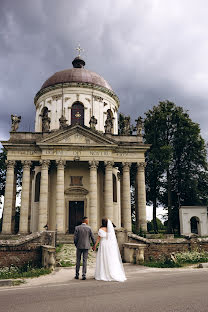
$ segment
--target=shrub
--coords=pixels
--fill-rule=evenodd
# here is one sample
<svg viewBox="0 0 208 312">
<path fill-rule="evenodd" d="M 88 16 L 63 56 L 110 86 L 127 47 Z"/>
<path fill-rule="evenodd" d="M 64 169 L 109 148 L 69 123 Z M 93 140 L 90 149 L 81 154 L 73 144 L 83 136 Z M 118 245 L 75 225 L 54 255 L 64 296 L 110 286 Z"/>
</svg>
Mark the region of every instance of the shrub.
<svg viewBox="0 0 208 312">
<path fill-rule="evenodd" d="M 177 253 L 174 255 L 176 262 L 183 264 L 188 263 L 195 263 L 204 262 L 208 262 L 208 252 L 204 251 L 200 252 L 196 251 L 192 252 Z"/>
</svg>

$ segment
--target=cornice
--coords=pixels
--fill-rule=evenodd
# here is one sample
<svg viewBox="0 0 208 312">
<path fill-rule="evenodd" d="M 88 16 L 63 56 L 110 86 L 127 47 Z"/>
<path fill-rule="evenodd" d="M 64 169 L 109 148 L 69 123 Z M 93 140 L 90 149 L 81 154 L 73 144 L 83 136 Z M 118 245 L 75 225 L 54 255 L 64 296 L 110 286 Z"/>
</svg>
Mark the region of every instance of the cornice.
<svg viewBox="0 0 208 312">
<path fill-rule="evenodd" d="M 73 82 L 69 82 L 61 84 L 63 83 L 56 84 L 40 90 L 35 96 L 34 101 L 35 106 L 37 101 L 42 95 L 43 95 L 51 91 L 62 88 L 75 87 L 82 88 L 86 88 L 95 90 L 100 91 L 108 95 L 113 98 L 116 102 L 119 107 L 119 99 L 117 95 L 111 90 L 104 87 L 103 87 L 96 85 L 93 84 L 80 82 L 81 83 Z"/>
</svg>

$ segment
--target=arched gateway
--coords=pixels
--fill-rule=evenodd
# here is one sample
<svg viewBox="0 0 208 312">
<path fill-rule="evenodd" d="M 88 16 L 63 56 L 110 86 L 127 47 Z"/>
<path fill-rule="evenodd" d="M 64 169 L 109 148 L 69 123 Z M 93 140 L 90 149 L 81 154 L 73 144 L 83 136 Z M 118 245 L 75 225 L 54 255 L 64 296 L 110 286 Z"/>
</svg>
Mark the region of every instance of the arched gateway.
<svg viewBox="0 0 208 312">
<path fill-rule="evenodd" d="M 21 161 L 23 166 L 22 193 L 19 232 L 25 234 L 31 232 L 44 231 L 46 224 L 49 230 L 56 230 L 60 233 L 72 233 L 83 215 L 87 215 L 91 226 L 94 231 L 98 230 L 103 216 L 110 218 L 118 228 L 122 226 L 129 231 L 132 231 L 131 216 L 130 185 L 130 170 L 132 163 L 137 163 L 136 188 L 137 199 L 136 204 L 137 228 L 146 230 L 145 160 L 144 153 L 149 147 L 143 143 L 141 132 L 137 131 L 137 135 L 130 135 L 127 119 L 123 135 L 118 135 L 118 121 L 117 114 L 119 106 L 119 100 L 109 84 L 102 77 L 95 73 L 85 69 L 85 63 L 79 56 L 72 61 L 73 68 L 58 72 L 51 76 L 43 85 L 35 97 L 36 116 L 35 121 L 35 132 L 11 132 L 9 141 L 1 142 L 7 151 L 7 170 L 4 211 L 3 216 L 3 234 L 9 234 L 13 233 L 13 227 L 15 208 L 15 166 L 17 161 Z"/>
</svg>

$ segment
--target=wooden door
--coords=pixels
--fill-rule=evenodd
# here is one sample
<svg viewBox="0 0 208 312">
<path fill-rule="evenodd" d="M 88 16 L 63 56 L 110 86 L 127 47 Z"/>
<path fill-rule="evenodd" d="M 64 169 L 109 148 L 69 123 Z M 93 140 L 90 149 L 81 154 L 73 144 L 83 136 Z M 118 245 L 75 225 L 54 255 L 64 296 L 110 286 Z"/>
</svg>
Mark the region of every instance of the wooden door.
<svg viewBox="0 0 208 312">
<path fill-rule="evenodd" d="M 70 201 L 69 204 L 69 233 L 74 233 L 75 227 L 76 226 L 82 223 L 82 218 L 84 215 L 84 201 Z"/>
</svg>

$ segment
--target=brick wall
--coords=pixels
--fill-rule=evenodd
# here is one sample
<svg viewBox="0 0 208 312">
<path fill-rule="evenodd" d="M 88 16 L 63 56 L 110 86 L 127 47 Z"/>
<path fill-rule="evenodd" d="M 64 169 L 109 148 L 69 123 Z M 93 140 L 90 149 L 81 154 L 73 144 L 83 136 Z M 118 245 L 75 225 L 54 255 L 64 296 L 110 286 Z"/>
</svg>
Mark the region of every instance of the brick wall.
<svg viewBox="0 0 208 312">
<path fill-rule="evenodd" d="M 30 263 L 33 265 L 37 265 L 41 263 L 42 256 L 41 247 L 43 245 L 54 245 L 54 238 L 55 232 L 43 232 L 41 233 L 37 233 L 25 236 L 16 236 L 15 240 L 13 236 L 12 239 L 1 239 L 5 236 L 0 236 L 0 267 L 9 267 L 12 265 L 20 267 L 26 264 Z"/>
<path fill-rule="evenodd" d="M 157 260 L 161 259 L 165 257 L 170 257 L 171 253 L 175 253 L 193 251 L 208 251 L 208 238 L 193 237 L 174 239 L 148 239 L 141 237 L 138 236 L 134 234 L 129 234 L 128 237 L 128 242 L 133 243 L 141 244 L 145 244 L 146 246 L 144 254 L 144 257 L 147 261 L 153 258 Z"/>
</svg>

